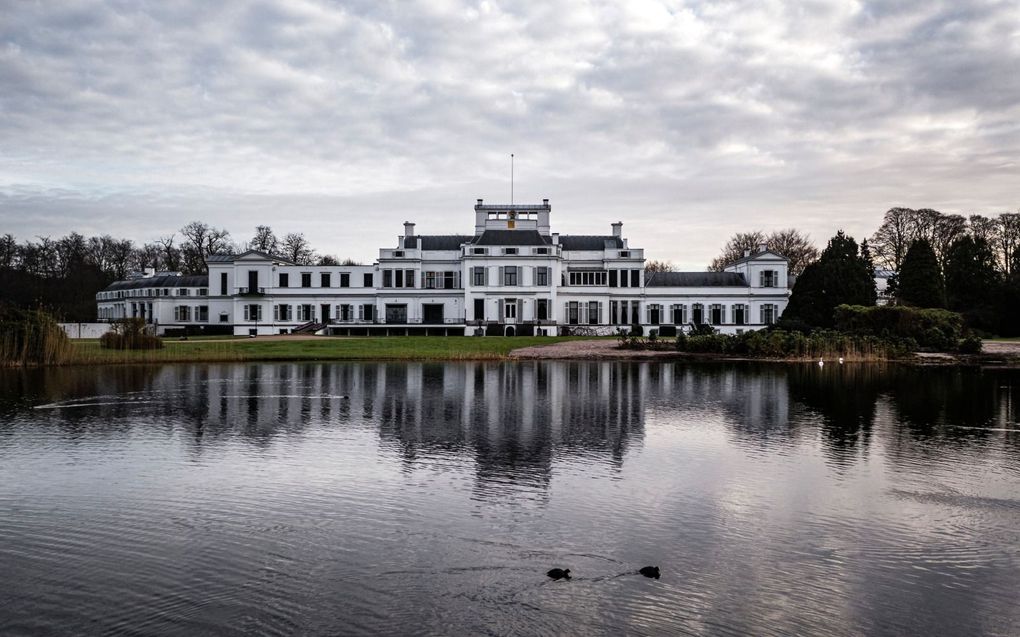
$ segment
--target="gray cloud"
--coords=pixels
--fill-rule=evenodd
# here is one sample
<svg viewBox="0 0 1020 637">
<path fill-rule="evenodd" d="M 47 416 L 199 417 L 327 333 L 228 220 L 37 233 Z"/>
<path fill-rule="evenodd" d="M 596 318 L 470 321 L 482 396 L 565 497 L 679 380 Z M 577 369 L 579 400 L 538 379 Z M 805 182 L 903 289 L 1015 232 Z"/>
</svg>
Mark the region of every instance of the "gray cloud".
<svg viewBox="0 0 1020 637">
<path fill-rule="evenodd" d="M 893 205 L 928 206 L 956 212 L 996 212 L 1016 208 L 1020 128 L 1020 7 L 1014 2 L 627 2 L 447 2 L 281 2 L 135 2 L 15 3 L 0 21 L 0 229 L 22 236 L 107 231 L 145 241 L 200 217 L 246 238 L 256 222 L 310 235 L 318 249 L 370 260 L 378 246 L 391 243 L 404 218 L 418 221 L 420 232 L 468 231 L 473 199 L 507 200 L 508 152 L 517 153 L 517 200 L 551 198 L 559 231 L 603 231 L 620 218 L 633 244 L 692 268 L 703 268 L 733 230 L 800 226 L 822 242 L 840 226 L 859 236 L 871 233 L 885 210 Z"/>
</svg>

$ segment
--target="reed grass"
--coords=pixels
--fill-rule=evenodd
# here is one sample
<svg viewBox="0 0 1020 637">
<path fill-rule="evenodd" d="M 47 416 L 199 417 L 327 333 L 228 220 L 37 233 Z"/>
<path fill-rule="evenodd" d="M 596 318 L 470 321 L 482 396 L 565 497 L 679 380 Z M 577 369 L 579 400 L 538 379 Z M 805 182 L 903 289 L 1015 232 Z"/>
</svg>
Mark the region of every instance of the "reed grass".
<svg viewBox="0 0 1020 637">
<path fill-rule="evenodd" d="M 0 311 L 0 366 L 9 367 L 64 364 L 72 358 L 75 350 L 70 339 L 50 315 L 40 310 L 26 311 L 4 306 Z"/>
</svg>

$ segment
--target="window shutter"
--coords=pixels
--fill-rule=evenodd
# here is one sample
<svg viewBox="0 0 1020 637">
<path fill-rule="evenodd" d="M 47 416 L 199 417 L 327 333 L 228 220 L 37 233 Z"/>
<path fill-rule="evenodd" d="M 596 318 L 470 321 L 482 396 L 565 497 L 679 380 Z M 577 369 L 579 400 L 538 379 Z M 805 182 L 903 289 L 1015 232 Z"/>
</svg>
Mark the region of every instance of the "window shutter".
<svg viewBox="0 0 1020 637">
<path fill-rule="evenodd" d="M 779 271 L 774 269 L 773 274 L 773 286 L 775 287 L 779 287 L 779 277 L 778 279 Z"/>
<path fill-rule="evenodd" d="M 501 286 L 505 283 L 505 270 L 504 266 L 500 266 L 498 270 L 498 279 L 496 285 Z M 502 313 L 501 316 L 502 318 Z"/>
<path fill-rule="evenodd" d="M 505 319 L 505 302 L 502 298 L 498 302 L 498 321 L 502 323 Z"/>
<path fill-rule="evenodd" d="M 759 276 L 759 287 L 764 287 L 765 283 L 765 271 L 760 271 Z"/>
</svg>

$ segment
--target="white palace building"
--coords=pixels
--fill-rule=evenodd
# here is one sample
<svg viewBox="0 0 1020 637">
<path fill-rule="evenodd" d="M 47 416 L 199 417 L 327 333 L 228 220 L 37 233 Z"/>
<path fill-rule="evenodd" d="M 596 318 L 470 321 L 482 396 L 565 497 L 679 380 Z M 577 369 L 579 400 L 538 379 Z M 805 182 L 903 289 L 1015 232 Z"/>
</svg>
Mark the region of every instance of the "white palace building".
<svg viewBox="0 0 1020 637">
<path fill-rule="evenodd" d="M 114 283 L 97 294 L 98 318 L 104 321 L 136 316 L 154 325 L 158 334 L 231 333 L 237 335 L 264 335 L 299 332 L 339 335 L 393 335 L 416 334 L 456 335 L 609 334 L 637 323 L 666 337 L 699 324 L 711 324 L 724 334 L 758 329 L 776 321 L 786 307 L 790 289 L 787 259 L 762 247 L 718 272 L 645 272 L 643 249 L 630 247 L 622 234 L 622 223 L 613 223 L 610 235 L 561 235 L 551 231 L 548 199 L 537 205 L 489 205 L 477 200 L 473 235 L 417 235 L 413 223 L 406 222 L 394 248 L 381 248 L 378 261 L 371 265 L 333 266 L 299 265 L 280 257 L 252 250 L 237 255 L 214 255 L 207 258 L 208 275 L 184 276 L 175 272 L 147 273 Z"/>
</svg>

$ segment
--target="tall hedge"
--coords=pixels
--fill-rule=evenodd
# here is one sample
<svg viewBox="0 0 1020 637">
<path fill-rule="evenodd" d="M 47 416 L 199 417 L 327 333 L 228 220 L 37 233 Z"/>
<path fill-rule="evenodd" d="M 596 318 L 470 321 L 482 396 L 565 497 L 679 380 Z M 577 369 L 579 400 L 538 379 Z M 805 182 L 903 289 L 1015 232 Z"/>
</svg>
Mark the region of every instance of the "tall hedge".
<svg viewBox="0 0 1020 637">
<path fill-rule="evenodd" d="M 835 326 L 838 331 L 848 334 L 914 340 L 921 348 L 941 350 L 955 350 L 959 342 L 964 337 L 964 322 L 961 314 L 941 309 L 922 309 L 904 306 L 876 306 L 872 307 L 841 305 L 835 311 Z"/>
</svg>

